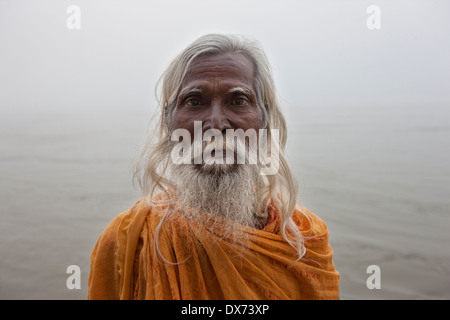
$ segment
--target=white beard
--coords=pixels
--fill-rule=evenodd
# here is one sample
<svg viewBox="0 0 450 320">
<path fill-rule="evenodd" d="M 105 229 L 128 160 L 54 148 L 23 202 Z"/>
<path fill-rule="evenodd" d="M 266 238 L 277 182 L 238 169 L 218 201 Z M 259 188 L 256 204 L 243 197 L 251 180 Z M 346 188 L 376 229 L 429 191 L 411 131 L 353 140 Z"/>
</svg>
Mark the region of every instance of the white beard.
<svg viewBox="0 0 450 320">
<path fill-rule="evenodd" d="M 194 213 L 190 213 L 195 215 L 195 210 L 199 210 L 234 221 L 236 224 L 256 228 L 260 228 L 265 224 L 268 215 L 265 211 L 265 204 L 262 196 L 263 184 L 259 165 L 246 163 L 244 164 L 203 164 L 199 165 L 191 164 L 170 164 L 170 169 L 172 176 L 172 181 L 176 182 L 175 196 L 179 206 L 194 209 Z M 208 144 L 205 148 L 210 148 L 212 144 Z M 215 146 L 221 148 L 224 146 Z"/>
</svg>

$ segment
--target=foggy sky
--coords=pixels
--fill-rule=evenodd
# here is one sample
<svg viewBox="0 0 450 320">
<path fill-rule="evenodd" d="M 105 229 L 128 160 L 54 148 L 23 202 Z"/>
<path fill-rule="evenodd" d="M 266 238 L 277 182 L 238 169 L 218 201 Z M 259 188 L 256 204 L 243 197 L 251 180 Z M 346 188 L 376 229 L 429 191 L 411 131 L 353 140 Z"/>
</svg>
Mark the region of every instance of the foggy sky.
<svg viewBox="0 0 450 320">
<path fill-rule="evenodd" d="M 0 0 L 0 112 L 86 111 L 123 110 L 140 112 L 155 107 L 154 88 L 157 80 L 172 58 L 197 37 L 207 33 L 238 33 L 252 36 L 262 43 L 270 60 L 279 92 L 287 108 L 325 106 L 352 106 L 359 107 L 421 105 L 449 105 L 450 101 L 450 1 L 440 1 L 244 1 L 240 0 L 224 1 L 140 1 L 56 0 L 46 1 Z M 365 10 L 373 3 L 381 8 L 381 30 L 369 30 L 365 24 L 369 15 Z M 69 15 L 65 12 L 69 5 L 79 5 L 81 12 L 81 30 L 70 30 L 65 26 Z"/>
</svg>

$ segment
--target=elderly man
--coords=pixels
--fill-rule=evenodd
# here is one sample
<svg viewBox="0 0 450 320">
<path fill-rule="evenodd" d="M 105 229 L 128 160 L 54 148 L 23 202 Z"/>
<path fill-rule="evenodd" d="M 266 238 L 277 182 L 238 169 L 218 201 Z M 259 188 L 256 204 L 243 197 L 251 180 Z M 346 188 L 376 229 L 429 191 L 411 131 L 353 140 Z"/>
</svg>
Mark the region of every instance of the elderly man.
<svg viewBox="0 0 450 320">
<path fill-rule="evenodd" d="M 323 221 L 308 210 L 297 205 L 298 187 L 285 159 L 286 127 L 276 96 L 276 91 L 266 57 L 259 44 L 244 37 L 212 34 L 199 38 L 174 59 L 161 79 L 160 119 L 156 133 L 147 143 L 136 168 L 136 176 L 143 191 L 143 197 L 130 209 L 118 215 L 102 233 L 91 255 L 88 299 L 339 299 L 339 275 L 334 266 L 327 228 Z M 245 135 L 229 135 L 238 131 Z M 271 161 L 263 161 L 263 154 Z M 263 171 L 270 167 L 275 170 Z"/>
</svg>

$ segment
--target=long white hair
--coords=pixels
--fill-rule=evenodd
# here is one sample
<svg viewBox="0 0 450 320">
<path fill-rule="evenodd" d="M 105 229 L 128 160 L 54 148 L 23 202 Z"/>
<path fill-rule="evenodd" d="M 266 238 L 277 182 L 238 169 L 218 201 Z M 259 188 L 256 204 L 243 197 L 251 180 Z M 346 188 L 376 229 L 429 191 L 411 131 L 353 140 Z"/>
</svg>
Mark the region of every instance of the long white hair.
<svg viewBox="0 0 450 320">
<path fill-rule="evenodd" d="M 175 188 L 175 184 L 167 173 L 170 159 L 171 134 L 172 130 L 170 121 L 183 80 L 190 65 L 195 58 L 203 54 L 242 53 L 252 62 L 255 72 L 255 87 L 258 106 L 261 110 L 263 115 L 263 129 L 267 129 L 267 140 L 270 141 L 271 135 L 271 129 L 277 129 L 279 133 L 279 168 L 276 174 L 266 176 L 267 182 L 263 192 L 266 203 L 271 201 L 281 211 L 281 223 L 280 228 L 283 238 L 298 252 L 298 260 L 306 254 L 302 235 L 292 217 L 297 202 L 298 190 L 298 184 L 289 167 L 285 155 L 285 148 L 287 136 L 285 119 L 280 108 L 270 66 L 261 45 L 255 40 L 239 35 L 208 34 L 199 38 L 190 45 L 174 59 L 159 80 L 156 88 L 159 106 L 159 120 L 156 124 L 156 131 L 150 136 L 141 153 L 136 165 L 135 176 L 143 193 L 150 205 L 157 205 L 154 201 L 155 194 L 169 190 Z"/>
</svg>

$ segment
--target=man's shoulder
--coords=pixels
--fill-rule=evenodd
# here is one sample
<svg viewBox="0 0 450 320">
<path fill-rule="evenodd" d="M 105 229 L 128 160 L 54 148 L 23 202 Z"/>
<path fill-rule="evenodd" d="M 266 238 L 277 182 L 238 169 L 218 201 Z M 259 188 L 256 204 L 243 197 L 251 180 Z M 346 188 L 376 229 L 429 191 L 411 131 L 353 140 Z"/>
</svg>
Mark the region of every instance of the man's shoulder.
<svg viewBox="0 0 450 320">
<path fill-rule="evenodd" d="M 98 239 L 90 257 L 91 263 L 89 278 L 89 290 L 88 297 L 91 299 L 119 299 L 120 274 L 124 269 L 124 265 L 127 255 L 127 249 L 136 244 L 140 232 L 140 228 L 145 218 L 151 210 L 141 198 L 131 208 L 116 215 L 108 224 Z"/>
<path fill-rule="evenodd" d="M 142 198 L 135 202 L 133 206 L 126 210 L 116 215 L 108 224 L 100 237 L 107 238 L 110 240 L 115 240 L 119 237 L 119 233 L 124 230 L 126 230 L 134 223 L 138 220 L 141 221 L 145 219 L 145 217 L 149 215 L 151 211 L 151 206 Z"/>
<path fill-rule="evenodd" d="M 313 237 L 328 236 L 328 229 L 326 223 L 317 215 L 306 208 L 299 205 L 297 205 L 295 209 L 293 217 L 294 221 L 299 227 L 299 228 L 304 235 L 308 237 L 309 236 Z"/>
</svg>

